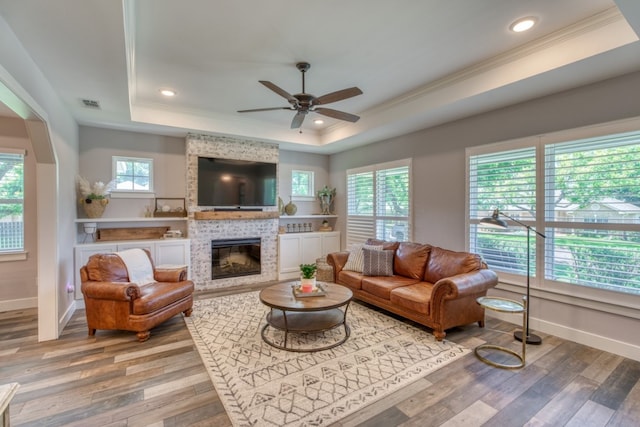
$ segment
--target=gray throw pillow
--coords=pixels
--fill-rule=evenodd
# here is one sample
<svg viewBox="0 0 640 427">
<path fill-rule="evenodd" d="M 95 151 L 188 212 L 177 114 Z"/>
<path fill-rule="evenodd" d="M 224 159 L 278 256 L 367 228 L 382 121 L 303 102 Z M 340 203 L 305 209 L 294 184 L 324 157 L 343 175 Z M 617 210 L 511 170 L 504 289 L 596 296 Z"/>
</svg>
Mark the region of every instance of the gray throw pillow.
<svg viewBox="0 0 640 427">
<path fill-rule="evenodd" d="M 393 264 L 394 250 L 371 250 L 363 247 L 363 256 L 364 260 L 363 265 L 363 275 L 368 276 L 393 276 Z"/>
</svg>

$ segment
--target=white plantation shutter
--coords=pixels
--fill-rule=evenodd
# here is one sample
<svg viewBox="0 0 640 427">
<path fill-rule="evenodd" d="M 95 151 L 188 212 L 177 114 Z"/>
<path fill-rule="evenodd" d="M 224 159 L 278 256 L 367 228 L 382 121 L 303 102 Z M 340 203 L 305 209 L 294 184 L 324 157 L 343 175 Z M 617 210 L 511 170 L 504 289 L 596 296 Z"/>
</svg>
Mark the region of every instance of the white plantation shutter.
<svg viewBox="0 0 640 427">
<path fill-rule="evenodd" d="M 24 250 L 24 165 L 25 151 L 6 148 L 0 148 L 0 253 L 18 252 Z"/>
<path fill-rule="evenodd" d="M 496 208 L 510 216 L 530 225 L 534 226 L 536 211 L 536 147 L 526 147 L 520 149 L 470 156 L 469 165 L 470 250 L 481 255 L 490 267 L 496 270 L 525 275 L 526 271 L 527 243 L 526 228 L 516 224 L 510 225 L 508 232 L 492 229 L 479 225 L 480 219 L 491 215 Z M 535 276 L 535 254 L 533 250 L 530 254 L 530 275 Z"/>
<path fill-rule="evenodd" d="M 545 234 L 547 239 L 542 240 L 531 232 L 531 275 L 535 277 L 536 268 L 545 275 L 538 274 L 534 284 L 544 284 L 560 287 L 561 283 L 640 295 L 640 131 L 583 139 L 557 142 L 557 136 L 538 139 L 467 149 L 469 250 L 481 254 L 491 268 L 503 273 L 526 276 L 526 228 L 502 216 L 510 225 L 506 231 L 485 228 L 479 224 L 481 218 L 489 216 L 495 208 Z"/>
<path fill-rule="evenodd" d="M 347 171 L 347 246 L 365 241 L 369 238 L 404 241 L 411 239 L 410 202 L 411 187 L 410 182 L 410 173 L 411 159 L 374 165 Z"/>
<path fill-rule="evenodd" d="M 546 213 L 545 218 L 549 243 L 553 249 L 546 254 L 546 274 L 548 279 L 606 289 L 640 292 L 640 133 L 636 132 L 546 145 L 545 150 Z"/>
</svg>

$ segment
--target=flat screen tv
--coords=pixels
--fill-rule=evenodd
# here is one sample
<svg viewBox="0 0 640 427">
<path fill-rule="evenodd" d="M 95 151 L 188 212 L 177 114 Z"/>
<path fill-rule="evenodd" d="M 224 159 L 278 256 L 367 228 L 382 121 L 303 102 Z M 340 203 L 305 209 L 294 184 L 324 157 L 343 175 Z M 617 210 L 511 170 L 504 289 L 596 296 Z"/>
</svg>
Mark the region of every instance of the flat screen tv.
<svg viewBox="0 0 640 427">
<path fill-rule="evenodd" d="M 207 207 L 232 208 L 276 206 L 277 180 L 277 167 L 275 163 L 217 158 L 199 157 L 197 174 L 198 182 L 198 206 Z"/>
</svg>

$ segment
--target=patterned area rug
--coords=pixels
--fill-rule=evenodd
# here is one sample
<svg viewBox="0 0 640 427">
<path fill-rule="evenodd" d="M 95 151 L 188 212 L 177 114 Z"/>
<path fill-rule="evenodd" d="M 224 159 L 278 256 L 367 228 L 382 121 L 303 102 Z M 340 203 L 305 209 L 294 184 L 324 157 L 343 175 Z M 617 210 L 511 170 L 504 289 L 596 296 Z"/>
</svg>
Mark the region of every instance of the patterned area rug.
<svg viewBox="0 0 640 427">
<path fill-rule="evenodd" d="M 263 342 L 260 334 L 268 309 L 260 303 L 257 292 L 247 293 L 195 301 L 193 313 L 186 322 L 218 394 L 233 424 L 239 426 L 321 426 L 328 425 L 400 389 L 410 383 L 468 353 L 468 349 L 449 341 L 437 342 L 431 333 L 416 328 L 352 301 L 348 309 L 347 322 L 351 329 L 351 335 L 345 343 L 332 349 L 318 352 L 301 353 L 279 350 Z M 317 334 L 296 334 L 291 344 L 296 346 L 323 345 L 342 338 L 345 330 L 340 326 L 331 331 Z M 283 338 L 283 333 L 268 327 L 269 337 L 277 342 Z"/>
</svg>

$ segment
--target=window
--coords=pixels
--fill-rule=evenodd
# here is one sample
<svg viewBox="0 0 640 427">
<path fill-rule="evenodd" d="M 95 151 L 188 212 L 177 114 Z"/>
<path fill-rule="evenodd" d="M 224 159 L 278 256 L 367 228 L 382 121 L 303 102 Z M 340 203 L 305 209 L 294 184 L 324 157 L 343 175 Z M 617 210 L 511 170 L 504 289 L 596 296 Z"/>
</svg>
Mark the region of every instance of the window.
<svg viewBox="0 0 640 427">
<path fill-rule="evenodd" d="M 410 213 L 411 199 L 410 177 L 411 159 L 398 161 L 347 170 L 347 244 L 360 243 L 371 237 L 389 241 L 406 241 L 411 240 L 411 218 Z"/>
<path fill-rule="evenodd" d="M 314 188 L 314 172 L 310 171 L 292 170 L 292 190 L 291 195 L 293 199 L 300 200 L 311 200 L 315 199 Z"/>
<path fill-rule="evenodd" d="M 504 145 L 478 154 L 468 151 L 469 248 L 481 254 L 493 269 L 507 274 L 526 275 L 526 229 L 514 223 L 506 233 L 484 228 L 479 223 L 480 218 L 487 216 L 496 208 L 545 234 L 547 238 L 540 242 L 532 232 L 531 257 L 532 277 L 537 268 L 544 272 L 544 284 L 568 284 L 640 295 L 640 166 L 640 131 L 567 141 L 552 142 L 541 139 L 526 146 L 504 150 Z M 543 278 L 538 278 L 536 283 L 541 284 Z"/>
<path fill-rule="evenodd" d="M 0 149 L 0 254 L 5 253 L 24 252 L 24 150 L 18 150 Z"/>
<path fill-rule="evenodd" d="M 153 160 L 146 158 L 120 157 L 115 156 L 112 158 L 113 178 L 115 181 L 115 187 L 113 192 L 143 192 L 148 193 L 153 192 Z"/>
</svg>

